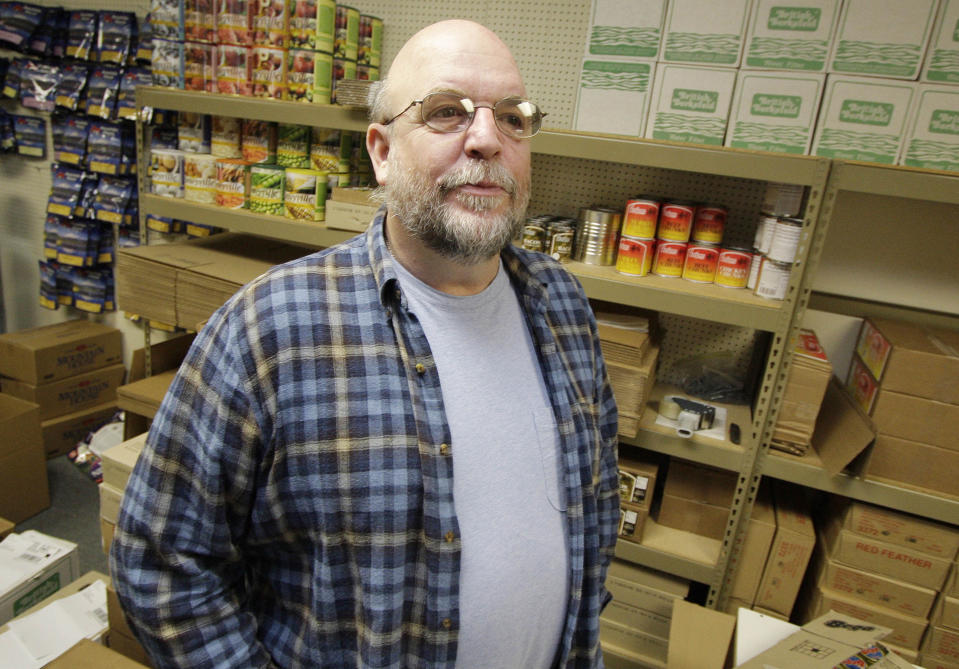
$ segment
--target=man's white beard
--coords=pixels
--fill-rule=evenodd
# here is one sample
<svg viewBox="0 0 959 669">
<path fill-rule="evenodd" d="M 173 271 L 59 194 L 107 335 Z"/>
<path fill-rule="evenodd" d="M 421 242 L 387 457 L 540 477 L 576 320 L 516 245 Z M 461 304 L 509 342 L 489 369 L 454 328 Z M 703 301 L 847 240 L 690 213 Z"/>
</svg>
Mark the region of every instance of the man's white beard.
<svg viewBox="0 0 959 669">
<path fill-rule="evenodd" d="M 478 159 L 447 174 L 437 184 L 419 170 L 402 166 L 393 153 L 388 160 L 390 179 L 387 185 L 376 189 L 374 196 L 378 201 L 387 203 L 390 213 L 403 223 L 411 235 L 442 256 L 468 265 L 477 263 L 497 255 L 518 233 L 523 223 L 529 197 L 529 177 L 517 180 L 501 165 Z M 505 196 L 483 196 L 455 191 L 456 186 L 483 181 L 495 183 L 505 191 Z M 504 197 L 509 199 L 509 207 L 502 214 L 488 214 L 492 210 L 501 206 Z M 457 203 L 447 200 L 451 196 Z"/>
</svg>

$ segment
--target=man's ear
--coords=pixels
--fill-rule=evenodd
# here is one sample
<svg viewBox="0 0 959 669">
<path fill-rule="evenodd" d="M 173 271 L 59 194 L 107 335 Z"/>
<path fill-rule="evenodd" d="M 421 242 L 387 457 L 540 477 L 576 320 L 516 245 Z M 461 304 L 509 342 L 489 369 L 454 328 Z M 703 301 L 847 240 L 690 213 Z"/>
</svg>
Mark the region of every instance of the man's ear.
<svg viewBox="0 0 959 669">
<path fill-rule="evenodd" d="M 388 177 L 388 157 L 390 146 L 390 129 L 383 124 L 371 123 L 368 128 L 366 135 L 367 150 L 371 160 L 376 182 L 380 185 L 386 185 Z"/>
</svg>

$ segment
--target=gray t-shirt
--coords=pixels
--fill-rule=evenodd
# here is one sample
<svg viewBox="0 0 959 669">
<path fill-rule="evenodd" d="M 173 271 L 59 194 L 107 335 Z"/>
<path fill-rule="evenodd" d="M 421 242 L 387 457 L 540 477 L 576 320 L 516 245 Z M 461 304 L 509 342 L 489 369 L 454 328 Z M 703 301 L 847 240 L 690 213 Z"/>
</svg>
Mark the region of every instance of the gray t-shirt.
<svg viewBox="0 0 959 669">
<path fill-rule="evenodd" d="M 549 668 L 560 643 L 566 612 L 569 572 L 564 493 L 556 425 L 528 327 L 503 265 L 494 280 L 481 294 L 455 297 L 431 288 L 400 267 L 397 271 L 410 308 L 422 325 L 436 363 L 452 439 L 455 507 L 462 535 L 462 565 L 460 583 L 460 627 L 457 668 L 501 667 Z"/>
</svg>

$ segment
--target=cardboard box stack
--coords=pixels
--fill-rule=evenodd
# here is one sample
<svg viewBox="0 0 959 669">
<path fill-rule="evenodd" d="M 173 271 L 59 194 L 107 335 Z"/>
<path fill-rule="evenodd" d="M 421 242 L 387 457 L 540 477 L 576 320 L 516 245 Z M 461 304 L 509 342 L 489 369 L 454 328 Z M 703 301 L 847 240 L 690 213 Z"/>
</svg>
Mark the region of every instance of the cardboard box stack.
<svg viewBox="0 0 959 669">
<path fill-rule="evenodd" d="M 648 663 L 662 667 L 667 659 L 668 641 L 674 604 L 688 596 L 690 583 L 677 577 L 622 561 L 613 559 L 607 575 L 606 586 L 614 598 L 604 610 L 600 619 L 600 637 L 604 650 L 619 657 L 644 666 Z"/>
<path fill-rule="evenodd" d="M 959 498 L 959 479 L 954 475 L 959 469 L 959 375 L 959 332 L 923 327 L 900 321 L 867 318 L 863 323 L 850 369 L 847 385 L 862 409 L 870 415 L 878 435 L 864 457 L 862 473 L 865 478 L 885 481 Z"/>
<path fill-rule="evenodd" d="M 0 394 L 0 513 L 9 522 L 18 523 L 49 507 L 50 501 L 46 459 L 41 433 L 38 406 L 11 396 Z"/>
<path fill-rule="evenodd" d="M 104 552 L 108 553 L 124 492 L 130 475 L 145 444 L 147 434 L 144 433 L 108 449 L 101 454 L 102 481 L 99 485 L 100 497 L 100 512 L 102 543 Z"/>
<path fill-rule="evenodd" d="M 86 433 L 107 422 L 116 410 L 116 390 L 123 382 L 125 371 L 122 361 L 122 338 L 119 329 L 81 319 L 0 335 L 0 391 L 40 406 L 38 415 L 46 457 L 51 458 L 69 452 Z"/>
<path fill-rule="evenodd" d="M 637 310 L 619 307 L 609 304 L 597 302 L 593 304 L 603 356 L 607 365 L 610 381 L 619 412 L 619 435 L 635 437 L 639 428 L 639 423 L 654 384 L 659 348 L 652 340 L 651 335 L 654 325 L 650 317 Z"/>
<path fill-rule="evenodd" d="M 959 564 L 954 563 L 946 583 L 936 600 L 930 619 L 930 626 L 922 647 L 921 658 L 923 665 L 929 669 L 959 669 Z"/>
<path fill-rule="evenodd" d="M 624 539 L 638 543 L 642 540 L 643 532 L 654 496 L 656 481 L 658 474 L 658 464 L 621 447 L 618 463 L 619 472 L 620 514 L 619 536 Z"/>
<path fill-rule="evenodd" d="M 819 535 L 816 557 L 804 598 L 803 617 L 807 620 L 832 610 L 851 615 L 861 620 L 893 628 L 886 641 L 907 654 L 916 654 L 926 633 L 932 608 L 959 551 L 959 529 L 954 527 L 866 503 L 841 501 L 829 509 L 817 528 Z"/>
<path fill-rule="evenodd" d="M 666 474 L 664 487 L 656 520 L 661 525 L 720 540 L 724 535 L 737 483 L 737 473 L 697 464 L 676 458 L 671 458 Z"/>
<path fill-rule="evenodd" d="M 772 447 L 799 455 L 805 454 L 810 446 L 821 406 L 832 374 L 832 367 L 815 333 L 805 328 L 799 333 L 794 351 L 783 397 L 772 438 Z"/>
</svg>

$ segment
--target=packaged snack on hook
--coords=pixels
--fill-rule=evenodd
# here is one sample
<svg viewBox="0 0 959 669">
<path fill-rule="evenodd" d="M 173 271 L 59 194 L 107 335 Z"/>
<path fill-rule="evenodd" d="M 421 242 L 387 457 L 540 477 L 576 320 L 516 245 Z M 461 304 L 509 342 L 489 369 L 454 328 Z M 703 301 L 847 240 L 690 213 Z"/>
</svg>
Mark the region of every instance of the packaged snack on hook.
<svg viewBox="0 0 959 669">
<path fill-rule="evenodd" d="M 60 15 L 64 13 L 63 7 L 44 7 L 40 23 L 28 41 L 27 52 L 43 57 L 56 57 L 53 52 Z"/>
<path fill-rule="evenodd" d="M 18 154 L 31 157 L 44 158 L 46 146 L 46 124 L 45 119 L 36 117 L 21 115 L 13 115 L 15 136 Z"/>
<path fill-rule="evenodd" d="M 57 309 L 59 305 L 57 289 L 57 274 L 55 264 L 50 262 L 41 261 L 38 261 L 40 277 L 40 291 L 39 302 L 42 307 L 53 310 Z"/>
<path fill-rule="evenodd" d="M 112 65 L 100 65 L 93 68 L 90 73 L 87 95 L 86 114 L 104 119 L 114 118 L 121 76 L 121 71 L 119 67 Z"/>
<path fill-rule="evenodd" d="M 2 95 L 7 98 L 18 98 L 20 86 L 20 70 L 26 59 L 22 58 L 16 58 L 11 61 L 7 70 L 2 91 Z"/>
<path fill-rule="evenodd" d="M 153 34 L 151 24 L 149 20 L 141 22 L 138 19 L 134 44 L 131 50 L 135 63 L 143 65 L 149 65 L 152 58 L 152 44 Z"/>
<path fill-rule="evenodd" d="M 20 102 L 22 106 L 33 109 L 50 112 L 55 108 L 56 91 L 60 80 L 61 72 L 58 66 L 39 61 L 25 60 L 20 71 Z"/>
<path fill-rule="evenodd" d="M 134 14 L 127 12 L 101 11 L 99 17 L 96 46 L 99 62 L 113 64 L 118 66 L 125 65 L 130 53 L 133 36 L 136 26 L 136 19 Z"/>
<path fill-rule="evenodd" d="M 98 20 L 98 13 L 94 11 L 81 11 L 70 11 L 66 48 L 66 56 L 79 60 L 94 60 L 96 43 Z"/>
<path fill-rule="evenodd" d="M 48 197 L 47 213 L 71 218 L 79 200 L 85 176 L 84 170 L 60 164 L 54 162 L 51 166 L 51 191 Z"/>
<path fill-rule="evenodd" d="M 80 98 L 89 78 L 89 67 L 86 63 L 74 62 L 67 62 L 60 65 L 61 76 L 56 91 L 55 103 L 57 107 L 70 111 L 76 111 L 79 107 Z"/>
<path fill-rule="evenodd" d="M 135 181 L 129 177 L 111 177 L 105 176 L 100 178 L 97 186 L 93 204 L 94 217 L 98 220 L 110 223 L 123 223 L 123 217 L 131 198 L 135 196 L 136 190 Z"/>
<path fill-rule="evenodd" d="M 54 160 L 71 165 L 80 165 L 85 163 L 90 122 L 87 117 L 79 115 L 55 115 L 51 120 L 53 131 Z"/>
<path fill-rule="evenodd" d="M 5 43 L 16 49 L 27 46 L 31 37 L 37 29 L 43 18 L 44 8 L 40 6 L 21 2 L 6 2 L 0 5 L 0 41 Z"/>
<path fill-rule="evenodd" d="M 119 124 L 107 121 L 94 120 L 90 125 L 88 140 L 88 167 L 92 172 L 114 176 L 125 174 L 125 163 L 122 130 Z"/>
<path fill-rule="evenodd" d="M 135 90 L 137 86 L 152 86 L 152 74 L 148 68 L 133 66 L 123 71 L 117 96 L 116 111 L 116 118 L 121 119 L 127 119 L 136 120 L 136 109 Z"/>
</svg>

